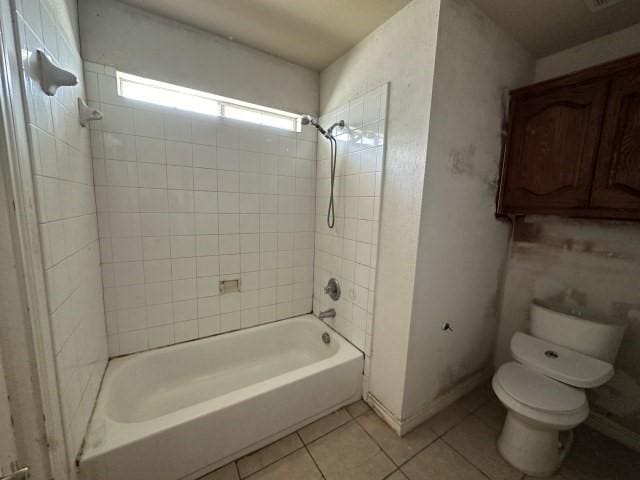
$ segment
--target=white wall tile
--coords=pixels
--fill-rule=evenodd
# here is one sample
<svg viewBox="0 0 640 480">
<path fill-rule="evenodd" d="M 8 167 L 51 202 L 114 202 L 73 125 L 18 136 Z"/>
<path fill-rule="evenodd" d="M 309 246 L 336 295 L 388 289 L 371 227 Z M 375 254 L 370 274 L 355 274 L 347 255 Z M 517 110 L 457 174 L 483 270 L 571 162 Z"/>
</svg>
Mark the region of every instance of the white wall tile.
<svg viewBox="0 0 640 480">
<path fill-rule="evenodd" d="M 329 151 L 321 141 L 317 146 L 318 164 L 316 182 L 316 233 L 313 282 L 314 286 L 313 310 L 316 314 L 329 308 L 336 308 L 337 317 L 327 322 L 369 356 L 371 343 L 367 341 L 367 332 L 371 336 L 373 321 L 373 299 L 375 291 L 377 244 L 379 225 L 379 209 L 384 153 L 384 119 L 386 115 L 386 85 L 322 116 L 336 121 L 344 118 L 348 128 L 337 130 L 339 151 L 336 181 L 336 196 L 335 200 L 336 226 L 332 231 L 326 227 L 326 211 L 329 198 Z M 342 296 L 336 304 L 322 291 L 331 277 L 335 277 L 342 286 Z M 309 187 L 298 180 L 299 192 L 305 191 Z M 308 246 L 310 241 L 300 240 Z"/>
<path fill-rule="evenodd" d="M 44 49 L 54 62 L 77 72 L 80 81 L 76 87 L 61 90 L 55 97 L 49 97 L 33 84 L 30 71 L 22 71 L 22 87 L 24 94 L 32 159 L 37 208 L 54 345 L 68 460 L 71 465 L 79 449 L 106 363 L 108 352 L 104 311 L 102 277 L 108 286 L 114 288 L 117 282 L 128 283 L 136 280 L 136 269 L 108 269 L 101 275 L 96 208 L 97 200 L 104 209 L 110 205 L 108 191 L 94 192 L 89 132 L 79 125 L 75 103 L 76 97 L 86 98 L 87 81 L 78 70 L 82 63 L 75 35 L 74 14 L 66 7 L 51 9 L 49 1 L 25 0 L 14 4 L 19 47 L 26 59 L 36 47 Z M 137 180 L 128 168 L 107 168 L 102 134 L 96 136 L 94 152 L 102 161 L 97 162 L 96 184 L 101 184 L 110 175 L 117 182 L 126 185 Z M 134 152 L 128 140 L 109 137 L 106 151 L 115 159 L 132 160 Z M 111 241 L 105 243 L 103 258 L 111 258 Z M 105 232 L 111 233 L 110 218 L 102 217 Z M 116 217 L 114 224 L 116 233 L 123 234 L 123 226 Z M 111 351 L 119 351 L 119 342 L 112 342 Z M 113 319 L 109 328 L 117 328 L 117 322 Z M 97 73 L 92 78 L 97 88 Z M 118 295 L 112 295 L 112 302 L 118 300 Z"/>
<path fill-rule="evenodd" d="M 124 101 L 116 95 L 112 69 L 96 64 L 86 64 L 86 74 L 94 81 L 100 108 L 111 116 L 94 124 L 94 171 L 100 215 L 100 237 L 110 329 L 110 355 L 119 355 L 246 327 L 310 310 L 313 287 L 313 264 L 316 138 L 307 131 L 297 134 L 231 121 Z M 220 278 L 241 278 L 241 292 L 219 295 Z M 42 182 L 42 197 L 61 195 L 59 185 Z M 54 228 L 49 228 L 49 257 L 57 258 Z M 295 262 L 307 265 L 307 275 L 294 275 Z M 43 136 L 41 151 L 51 150 L 50 138 Z M 57 219 L 61 213 L 53 209 L 42 214 Z M 43 168 L 60 168 L 56 165 L 41 163 Z"/>
</svg>

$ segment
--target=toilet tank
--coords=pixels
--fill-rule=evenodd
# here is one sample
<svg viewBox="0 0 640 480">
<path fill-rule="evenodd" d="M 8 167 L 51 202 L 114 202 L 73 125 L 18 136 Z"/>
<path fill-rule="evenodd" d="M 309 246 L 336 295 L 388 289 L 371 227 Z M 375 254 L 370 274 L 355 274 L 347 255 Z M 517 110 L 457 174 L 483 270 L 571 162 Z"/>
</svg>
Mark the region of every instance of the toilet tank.
<svg viewBox="0 0 640 480">
<path fill-rule="evenodd" d="M 535 299 L 530 308 L 530 332 L 533 336 L 613 364 L 615 360 L 626 326 L 612 322 L 591 318 L 585 318 L 581 312 L 576 312 L 557 304 L 553 304 Z"/>
</svg>

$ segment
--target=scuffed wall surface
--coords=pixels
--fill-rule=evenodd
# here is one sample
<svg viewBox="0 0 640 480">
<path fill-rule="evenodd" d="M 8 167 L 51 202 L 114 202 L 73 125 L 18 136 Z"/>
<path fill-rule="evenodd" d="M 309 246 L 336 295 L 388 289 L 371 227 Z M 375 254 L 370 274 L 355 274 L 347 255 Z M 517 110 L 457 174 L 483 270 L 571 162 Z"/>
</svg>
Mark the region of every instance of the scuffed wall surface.
<svg viewBox="0 0 640 480">
<path fill-rule="evenodd" d="M 498 325 L 498 291 L 509 238 L 509 224 L 494 218 L 496 184 L 500 157 L 504 91 L 528 83 L 533 75 L 533 60 L 528 53 L 470 2 L 465 0 L 444 0 L 441 6 L 426 171 L 409 348 L 409 356 L 403 416 L 407 418 L 424 411 L 433 400 L 465 379 L 490 364 Z M 443 323 L 450 323 L 454 331 L 442 331 Z"/>
<path fill-rule="evenodd" d="M 385 165 L 383 175 L 383 204 L 381 213 L 377 279 L 375 304 L 373 350 L 370 384 L 371 391 L 395 416 L 400 417 L 405 376 L 408 335 L 411 312 L 419 220 L 426 155 L 426 144 L 438 18 L 440 0 L 415 0 L 321 73 L 321 114 L 326 113 L 389 81 L 389 108 L 387 118 Z"/>
<path fill-rule="evenodd" d="M 318 73 L 311 70 L 207 32 L 149 13 L 114 0 L 81 0 L 80 5 L 80 17 L 83 60 L 114 66 L 122 71 L 276 108 L 303 113 L 316 113 L 318 108 Z"/>
<path fill-rule="evenodd" d="M 505 279 L 499 336 L 496 357 L 496 366 L 510 360 L 509 341 L 514 332 L 528 329 L 529 305 L 533 298 L 552 299 L 578 307 L 589 315 L 611 319 L 628 324 L 616 365 L 617 377 L 592 398 L 593 406 L 618 415 L 620 422 L 640 433 L 640 319 L 640 225 L 633 223 L 560 219 L 534 217 L 516 224 Z"/>
</svg>

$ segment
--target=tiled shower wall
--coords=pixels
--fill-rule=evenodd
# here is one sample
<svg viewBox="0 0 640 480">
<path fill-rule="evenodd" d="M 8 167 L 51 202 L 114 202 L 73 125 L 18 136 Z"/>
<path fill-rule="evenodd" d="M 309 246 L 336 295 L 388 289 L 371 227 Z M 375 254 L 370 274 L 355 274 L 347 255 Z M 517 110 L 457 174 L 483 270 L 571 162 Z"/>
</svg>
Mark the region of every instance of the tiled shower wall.
<svg viewBox="0 0 640 480">
<path fill-rule="evenodd" d="M 85 62 L 89 98 L 104 114 L 104 120 L 92 123 L 92 139 L 109 353 L 116 356 L 198 338 L 310 312 L 312 307 L 316 143 L 313 130 L 297 133 L 231 120 L 193 114 L 118 97 L 114 68 Z M 219 280 L 241 279 L 241 292 L 219 295 Z"/>
<path fill-rule="evenodd" d="M 99 258 L 98 238 L 88 130 L 81 127 L 78 121 L 76 98 L 84 96 L 82 65 L 75 29 L 75 5 L 71 2 L 24 0 L 15 3 L 19 42 L 25 63 L 22 67 L 31 152 L 50 318 L 68 458 L 71 464 L 79 450 L 93 407 L 107 359 L 107 352 Z M 30 76 L 27 60 L 36 49 L 44 49 L 55 62 L 79 76 L 78 86 L 60 88 L 54 97 L 47 96 Z"/>
<path fill-rule="evenodd" d="M 320 117 L 321 124 L 329 126 L 343 119 L 347 126 L 343 129 L 337 128 L 334 132 L 338 141 L 338 150 L 335 183 L 335 229 L 329 229 L 326 221 L 330 187 L 330 157 L 329 142 L 320 137 L 318 145 L 314 295 L 314 313 L 331 308 L 336 308 L 336 318 L 324 320 L 365 353 L 367 361 L 371 353 L 371 347 L 381 195 L 388 88 L 386 84 Z M 332 276 L 337 279 L 342 291 L 341 298 L 335 303 L 323 291 Z"/>
</svg>

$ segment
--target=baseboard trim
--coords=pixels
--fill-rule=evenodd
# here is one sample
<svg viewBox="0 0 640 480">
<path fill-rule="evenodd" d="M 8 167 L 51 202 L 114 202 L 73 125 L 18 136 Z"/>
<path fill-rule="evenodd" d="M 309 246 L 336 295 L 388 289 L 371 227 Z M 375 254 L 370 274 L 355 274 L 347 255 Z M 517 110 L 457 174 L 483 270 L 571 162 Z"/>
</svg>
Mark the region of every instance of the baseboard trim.
<svg viewBox="0 0 640 480">
<path fill-rule="evenodd" d="M 490 379 L 493 373 L 493 369 L 488 368 L 480 371 L 467 378 L 445 393 L 422 407 L 417 413 L 407 418 L 401 419 L 396 416 L 379 400 L 370 391 L 367 397 L 367 401 L 373 409 L 398 435 L 403 436 L 411 431 L 421 424 L 482 384 Z"/>
<path fill-rule="evenodd" d="M 388 409 L 369 391 L 366 401 L 372 408 L 398 435 L 402 436 L 401 422 L 399 418 L 397 417 Z"/>
<path fill-rule="evenodd" d="M 622 444 L 635 451 L 640 452 L 640 434 L 637 433 L 625 427 L 603 415 L 592 411 L 587 419 L 586 424 L 590 427 L 608 437 Z"/>
</svg>

